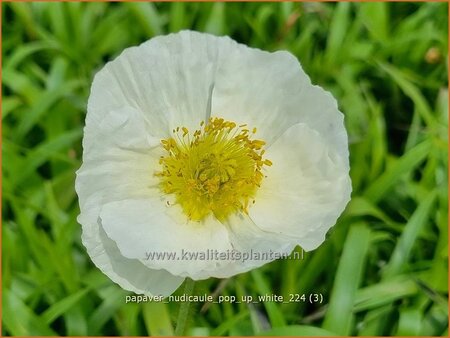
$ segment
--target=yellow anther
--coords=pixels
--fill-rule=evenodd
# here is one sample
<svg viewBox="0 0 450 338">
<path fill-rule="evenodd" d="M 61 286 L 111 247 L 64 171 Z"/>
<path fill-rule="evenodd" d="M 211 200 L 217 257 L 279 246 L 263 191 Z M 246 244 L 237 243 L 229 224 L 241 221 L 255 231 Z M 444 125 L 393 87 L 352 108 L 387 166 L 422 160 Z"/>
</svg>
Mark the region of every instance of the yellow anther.
<svg viewBox="0 0 450 338">
<path fill-rule="evenodd" d="M 180 205 L 189 219 L 199 221 L 212 213 L 218 220 L 225 220 L 229 215 L 240 211 L 248 213 L 248 205 L 254 203 L 256 192 L 264 177 L 262 173 L 263 167 L 272 165 L 271 161 L 262 158 L 265 142 L 261 140 L 251 140 L 249 136 L 249 129 L 242 129 L 246 124 L 236 127 L 236 123 L 219 118 L 211 118 L 206 122 L 200 122 L 200 129 L 193 132 L 193 138 L 188 142 L 182 141 L 180 136 L 161 140 L 162 146 L 167 152 L 166 156 L 162 156 L 159 161 L 163 170 L 154 174 L 160 179 L 160 188 L 165 193 L 174 194 L 176 203 Z M 178 127 L 173 131 L 178 133 L 182 132 L 182 138 L 189 134 L 188 128 Z M 256 128 L 252 128 L 252 133 L 256 134 Z"/>
</svg>

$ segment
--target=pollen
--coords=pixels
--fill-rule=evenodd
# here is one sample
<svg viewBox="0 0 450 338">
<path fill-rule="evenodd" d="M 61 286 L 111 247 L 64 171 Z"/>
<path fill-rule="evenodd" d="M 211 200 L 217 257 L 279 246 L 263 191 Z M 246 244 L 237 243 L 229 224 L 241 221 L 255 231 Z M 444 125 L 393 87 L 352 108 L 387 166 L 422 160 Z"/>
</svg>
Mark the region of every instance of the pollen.
<svg viewBox="0 0 450 338">
<path fill-rule="evenodd" d="M 173 130 L 173 137 L 161 140 L 161 144 L 164 149 L 165 155 L 160 158 L 159 163 L 162 169 L 154 174 L 160 179 L 160 189 L 165 194 L 173 194 L 175 198 L 175 204 L 179 204 L 188 218 L 194 221 L 200 221 L 212 214 L 220 221 L 225 221 L 232 213 L 241 212 L 248 213 L 249 206 L 255 203 L 255 195 L 265 176 L 262 172 L 265 166 L 272 166 L 272 161 L 263 158 L 265 141 L 251 138 L 257 132 L 255 127 L 250 135 L 246 124 L 237 126 L 234 122 L 226 121 L 222 118 L 212 118 L 207 121 L 202 121 L 199 128 L 192 133 L 185 127 L 179 127 Z"/>
</svg>

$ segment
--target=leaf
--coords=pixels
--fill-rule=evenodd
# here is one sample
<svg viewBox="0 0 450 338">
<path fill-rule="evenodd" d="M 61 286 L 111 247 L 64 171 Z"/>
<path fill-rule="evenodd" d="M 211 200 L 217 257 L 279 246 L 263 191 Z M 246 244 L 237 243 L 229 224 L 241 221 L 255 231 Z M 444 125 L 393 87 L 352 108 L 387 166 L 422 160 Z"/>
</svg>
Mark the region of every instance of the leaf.
<svg viewBox="0 0 450 338">
<path fill-rule="evenodd" d="M 2 119 L 5 119 L 6 116 L 18 107 L 22 105 L 22 101 L 18 97 L 14 96 L 9 97 L 3 98 L 1 103 L 2 105 Z"/>
<path fill-rule="evenodd" d="M 170 32 L 177 32 L 182 29 L 186 27 L 186 5 L 188 4 L 181 2 L 172 2 L 171 5 L 170 15 L 169 28 Z"/>
<path fill-rule="evenodd" d="M 358 290 L 356 294 L 354 305 L 354 311 L 359 312 L 368 310 L 378 308 L 391 303 L 399 299 L 404 299 L 417 293 L 419 289 L 417 284 L 408 276 L 401 275 L 403 276 L 398 276 L 393 279 L 372 285 Z"/>
<path fill-rule="evenodd" d="M 54 49 L 53 45 L 46 41 L 39 41 L 35 42 L 32 42 L 25 45 L 21 46 L 15 50 L 13 54 L 8 58 L 4 65 L 4 69 L 13 69 L 15 68 L 28 57 L 31 56 L 35 53 L 44 50 Z"/>
<path fill-rule="evenodd" d="M 27 154 L 25 161 L 21 164 L 20 168 L 16 168 L 16 174 L 12 177 L 9 178 L 14 186 L 20 184 L 25 180 L 42 164 L 54 156 L 60 155 L 61 150 L 66 149 L 81 138 L 82 134 L 82 128 L 77 128 L 61 135 L 53 139 L 47 140 L 42 144 L 39 144 L 37 147 L 33 148 L 31 152 Z"/>
<path fill-rule="evenodd" d="M 402 176 L 412 172 L 428 155 L 432 144 L 431 140 L 426 140 L 411 149 L 394 163 L 391 167 L 375 180 L 366 190 L 363 194 L 366 198 L 376 204 L 392 187 Z"/>
<path fill-rule="evenodd" d="M 396 334 L 398 336 L 416 336 L 420 335 L 420 331 L 422 319 L 422 312 L 418 310 L 412 309 L 402 309 L 400 312 L 399 322 Z"/>
<path fill-rule="evenodd" d="M 41 91 L 38 85 L 31 79 L 26 76 L 20 72 L 13 70 L 4 69 L 2 72 L 2 83 L 7 87 L 18 96 L 23 96 L 28 103 L 33 104 L 40 95 Z"/>
<path fill-rule="evenodd" d="M 386 214 L 382 210 L 365 198 L 358 196 L 354 196 L 349 203 L 346 209 L 346 214 L 353 217 L 360 216 L 372 216 L 377 218 L 388 224 L 393 223 Z"/>
<path fill-rule="evenodd" d="M 334 283 L 328 308 L 324 319 L 323 328 L 341 335 L 349 335 L 351 332 L 351 326 L 353 319 L 353 308 L 356 296 L 356 292 L 362 278 L 363 274 L 367 251 L 370 243 L 370 230 L 364 223 L 351 226 L 345 242 L 343 251 L 336 274 Z"/>
<path fill-rule="evenodd" d="M 389 20 L 388 15 L 388 4 L 381 2 L 374 2 L 370 3 L 366 3 L 360 4 L 359 8 L 363 21 L 372 37 L 379 42 L 384 43 L 388 40 L 388 24 Z"/>
<path fill-rule="evenodd" d="M 43 321 L 25 304 L 15 294 L 8 290 L 4 290 L 2 299 L 3 301 L 3 315 L 2 319 L 7 330 L 14 336 L 30 336 L 34 335 L 43 336 L 56 336 L 57 334 L 47 326 L 45 322 Z"/>
<path fill-rule="evenodd" d="M 264 302 L 264 306 L 266 310 L 270 320 L 272 327 L 284 326 L 286 325 L 284 317 L 277 304 L 273 302 Z M 253 270 L 251 273 L 253 278 L 255 282 L 255 285 L 259 295 L 269 295 L 273 293 L 273 292 L 267 283 L 262 273 L 258 270 Z"/>
<path fill-rule="evenodd" d="M 247 310 L 227 318 L 223 323 L 218 326 L 218 327 L 211 331 L 210 335 L 213 336 L 222 336 L 235 326 L 239 324 L 242 320 L 246 319 L 249 315 L 249 311 Z"/>
<path fill-rule="evenodd" d="M 436 119 L 433 115 L 430 107 L 426 100 L 423 96 L 418 88 L 410 81 L 407 78 L 402 72 L 402 71 L 391 65 L 387 63 L 381 62 L 377 62 L 378 66 L 388 74 L 408 97 L 413 101 L 426 124 L 431 127 L 434 127 L 436 123 Z"/>
<path fill-rule="evenodd" d="M 41 319 L 47 324 L 50 324 L 56 319 L 78 303 L 87 293 L 90 289 L 83 289 L 55 303 L 50 307 L 41 315 Z"/>
<path fill-rule="evenodd" d="M 149 2 L 130 2 L 125 4 L 130 10 L 132 14 L 136 17 L 137 21 L 145 32 L 148 37 L 159 35 L 163 33 L 162 22 L 161 18 L 154 4 Z"/>
<path fill-rule="evenodd" d="M 341 47 L 348 33 L 348 30 L 350 18 L 350 8 L 351 4 L 348 2 L 340 2 L 336 4 L 336 5 L 331 22 L 328 35 L 326 49 L 325 53 L 327 60 L 335 62 L 339 59 L 342 53 Z"/>
<path fill-rule="evenodd" d="M 407 265 L 412 248 L 419 234 L 427 224 L 429 218 L 428 217 L 437 195 L 436 191 L 432 191 L 425 197 L 407 223 L 404 230 L 399 239 L 389 262 L 383 272 L 383 277 L 388 278 L 400 273 L 404 270 Z"/>
<path fill-rule="evenodd" d="M 206 23 L 205 28 L 205 32 L 206 32 L 217 35 L 221 35 L 226 34 L 226 27 L 224 14 L 225 8 L 225 3 L 221 2 L 215 2 L 208 20 Z"/>
<path fill-rule="evenodd" d="M 257 336 L 338 336 L 337 334 L 321 328 L 311 326 L 297 325 L 293 325 L 289 326 L 279 327 L 261 333 Z"/>
<path fill-rule="evenodd" d="M 105 292 L 104 299 L 100 305 L 91 315 L 88 322 L 89 334 L 92 335 L 97 335 L 108 320 L 112 319 L 112 317 L 116 312 L 125 302 L 125 298 L 126 292 L 116 286 L 110 286 Z"/>
<path fill-rule="evenodd" d="M 152 336 L 173 336 L 174 332 L 171 322 L 167 305 L 166 303 L 153 301 L 151 302 L 147 302 L 142 305 L 143 311 L 144 322 L 146 326 L 148 333 Z"/>
<path fill-rule="evenodd" d="M 67 82 L 52 90 L 49 90 L 43 93 L 25 113 L 21 115 L 21 120 L 16 130 L 16 134 L 18 137 L 22 137 L 29 132 L 32 127 L 40 120 L 42 115 L 46 113 L 48 114 L 51 107 L 59 100 L 61 100 L 81 85 L 83 83 L 77 80 Z"/>
</svg>

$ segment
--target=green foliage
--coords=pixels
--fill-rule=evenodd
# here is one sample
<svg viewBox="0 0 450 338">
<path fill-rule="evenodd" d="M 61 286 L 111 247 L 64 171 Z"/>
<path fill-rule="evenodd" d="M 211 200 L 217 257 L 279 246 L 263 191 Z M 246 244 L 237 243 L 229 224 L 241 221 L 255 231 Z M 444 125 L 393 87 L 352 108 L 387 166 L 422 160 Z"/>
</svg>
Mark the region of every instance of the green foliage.
<svg viewBox="0 0 450 338">
<path fill-rule="evenodd" d="M 266 50 L 288 50 L 297 56 L 314 82 L 333 92 L 344 114 L 350 141 L 353 199 L 323 245 L 300 260 L 281 260 L 224 281 L 210 279 L 196 283 L 196 292 L 259 296 L 273 293 L 289 299 L 290 294 L 323 294 L 323 303 L 300 302 L 243 304 L 194 304 L 196 315 L 189 317 L 187 333 L 206 335 L 447 335 L 448 315 L 448 164 L 447 3 L 95 3 L 27 3 L 2 3 L 2 41 L 3 201 L 2 205 L 3 335 L 173 335 L 179 303 L 124 304 L 127 294 L 94 267 L 80 241 L 80 227 L 75 219 L 79 212 L 74 187 L 74 172 L 80 165 L 82 129 L 90 84 L 96 71 L 127 47 L 138 44 L 155 35 L 189 29 L 230 36 L 240 42 Z"/>
</svg>

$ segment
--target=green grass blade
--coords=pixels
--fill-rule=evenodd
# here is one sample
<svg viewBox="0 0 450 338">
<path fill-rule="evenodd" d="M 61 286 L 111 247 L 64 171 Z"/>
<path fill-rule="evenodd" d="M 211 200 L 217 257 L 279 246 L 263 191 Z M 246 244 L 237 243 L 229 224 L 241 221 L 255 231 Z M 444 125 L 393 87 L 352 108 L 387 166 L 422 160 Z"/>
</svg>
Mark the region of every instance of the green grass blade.
<svg viewBox="0 0 450 338">
<path fill-rule="evenodd" d="M 94 312 L 90 317 L 88 322 L 88 326 L 90 334 L 96 335 L 100 332 L 102 328 L 108 321 L 112 319 L 117 310 L 125 303 L 125 298 L 126 292 L 116 286 L 110 286 L 108 290 L 105 293 L 105 297 L 101 304 Z"/>
<path fill-rule="evenodd" d="M 173 336 L 174 332 L 173 326 L 172 326 L 167 305 L 167 304 L 160 302 L 147 302 L 142 305 L 143 309 L 144 322 L 146 326 L 149 335 L 154 336 Z"/>
<path fill-rule="evenodd" d="M 280 310 L 277 304 L 273 302 L 265 302 L 264 305 L 268 315 L 273 328 L 274 327 L 285 326 L 286 324 L 283 314 Z M 256 288 L 260 296 L 261 295 L 270 295 L 274 293 L 269 286 L 263 275 L 260 270 L 253 270 L 251 273 L 254 280 Z"/>
<path fill-rule="evenodd" d="M 148 37 L 159 35 L 163 33 L 162 20 L 154 4 L 149 2 L 130 2 L 125 5 L 130 9 L 132 15 L 136 18 L 138 22 L 146 33 Z"/>
<path fill-rule="evenodd" d="M 249 317 L 249 311 L 247 310 L 239 313 L 235 315 L 230 317 L 216 328 L 211 331 L 210 335 L 213 336 L 222 336 L 224 335 L 230 330 L 237 325 L 243 320 Z"/>
<path fill-rule="evenodd" d="M 353 308 L 357 289 L 362 278 L 367 251 L 370 243 L 370 229 L 364 224 L 352 225 L 347 237 L 337 271 L 329 305 L 324 321 L 323 328 L 341 335 L 351 335 L 351 326 L 353 319 Z"/>
<path fill-rule="evenodd" d="M 418 236 L 427 224 L 429 214 L 434 204 L 437 195 L 435 191 L 431 191 L 423 200 L 407 223 L 403 232 L 401 235 L 388 264 L 383 271 L 384 278 L 388 278 L 400 273 L 406 268 L 412 248 Z"/>
<path fill-rule="evenodd" d="M 330 61 L 336 62 L 342 56 L 342 52 L 341 48 L 348 33 L 348 30 L 350 18 L 350 11 L 352 4 L 349 2 L 341 2 L 336 4 L 336 8 L 333 14 L 330 26 L 329 34 L 327 40 L 326 53 L 325 51 L 326 58 Z"/>
<path fill-rule="evenodd" d="M 47 326 L 47 324 L 26 305 L 12 292 L 4 289 L 2 297 L 3 305 L 3 321 L 7 330 L 13 335 L 18 336 L 30 336 L 34 335 L 47 336 L 53 336 L 57 335 L 54 331 Z"/>
<path fill-rule="evenodd" d="M 424 121 L 425 121 L 428 126 L 434 126 L 436 123 L 436 118 L 434 117 L 430 107 L 426 100 L 423 96 L 418 88 L 410 81 L 407 78 L 400 70 L 393 66 L 389 64 L 381 62 L 378 62 L 379 67 L 392 77 L 392 78 L 407 96 L 411 98 L 415 104 Z"/>
<path fill-rule="evenodd" d="M 87 293 L 90 290 L 86 289 L 83 289 L 55 303 L 50 307 L 41 315 L 41 319 L 47 324 L 50 324 L 56 319 L 78 303 Z"/>
<path fill-rule="evenodd" d="M 316 336 L 339 336 L 334 333 L 324 329 L 312 326 L 298 325 L 290 325 L 292 326 L 278 327 L 268 331 L 261 332 L 258 336 Z"/>
<path fill-rule="evenodd" d="M 418 293 L 419 289 L 417 284 L 408 276 L 398 276 L 387 281 L 359 289 L 356 293 L 354 305 L 354 311 L 359 312 L 378 308 L 391 303 L 399 299 L 404 299 Z"/>
<path fill-rule="evenodd" d="M 407 153 L 400 158 L 396 160 L 396 162 L 366 189 L 364 196 L 369 200 L 375 203 L 381 199 L 394 185 L 402 176 L 411 173 L 427 156 L 432 146 L 432 140 L 426 140 L 408 151 Z"/>
</svg>

